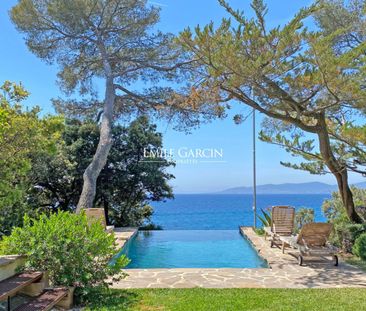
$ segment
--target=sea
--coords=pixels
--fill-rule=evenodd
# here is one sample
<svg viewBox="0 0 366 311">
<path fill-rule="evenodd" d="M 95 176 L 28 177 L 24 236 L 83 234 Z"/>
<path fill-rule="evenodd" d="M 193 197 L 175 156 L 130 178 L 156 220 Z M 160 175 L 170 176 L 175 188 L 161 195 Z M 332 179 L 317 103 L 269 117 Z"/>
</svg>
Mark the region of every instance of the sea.
<svg viewBox="0 0 366 311">
<path fill-rule="evenodd" d="M 253 196 L 248 194 L 177 194 L 174 199 L 163 202 L 154 202 L 151 204 L 154 208 L 154 213 L 151 221 L 156 225 L 160 225 L 165 230 L 236 230 L 240 226 L 251 226 L 254 224 L 253 201 Z M 314 209 L 315 216 L 315 220 L 319 222 L 326 220 L 322 212 L 321 206 L 324 200 L 331 197 L 327 194 L 259 194 L 257 197 L 257 208 L 258 214 L 261 214 L 261 208 L 265 210 L 275 205 L 288 205 L 293 206 L 297 209 L 304 207 Z M 262 223 L 257 220 L 258 227 Z"/>
</svg>

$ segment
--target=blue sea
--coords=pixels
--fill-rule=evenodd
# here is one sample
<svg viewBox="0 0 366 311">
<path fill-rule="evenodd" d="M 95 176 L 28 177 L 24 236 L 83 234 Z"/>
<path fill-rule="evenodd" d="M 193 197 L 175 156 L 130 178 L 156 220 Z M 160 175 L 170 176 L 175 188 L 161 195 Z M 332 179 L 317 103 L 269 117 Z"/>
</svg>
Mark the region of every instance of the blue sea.
<svg viewBox="0 0 366 311">
<path fill-rule="evenodd" d="M 253 200 L 252 195 L 228 194 L 177 194 L 174 199 L 163 202 L 152 202 L 155 211 L 152 220 L 154 224 L 160 225 L 166 230 L 235 230 L 240 226 L 252 226 L 254 221 L 253 210 L 252 211 Z M 258 213 L 261 213 L 260 208 L 266 209 L 274 205 L 290 205 L 298 209 L 302 207 L 312 208 L 315 212 L 316 221 L 325 221 L 325 217 L 322 213 L 321 208 L 322 202 L 331 196 L 326 194 L 305 195 L 299 194 L 294 195 L 282 194 L 272 195 L 257 195 L 257 205 Z M 260 226 L 260 220 L 256 221 Z"/>
</svg>

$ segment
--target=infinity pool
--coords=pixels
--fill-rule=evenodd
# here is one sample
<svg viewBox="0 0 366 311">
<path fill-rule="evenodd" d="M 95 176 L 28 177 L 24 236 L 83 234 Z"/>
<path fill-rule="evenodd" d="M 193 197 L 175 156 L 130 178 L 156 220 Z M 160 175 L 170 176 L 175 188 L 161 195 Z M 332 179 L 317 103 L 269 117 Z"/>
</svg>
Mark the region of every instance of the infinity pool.
<svg viewBox="0 0 366 311">
<path fill-rule="evenodd" d="M 134 268 L 251 268 L 268 267 L 266 263 L 258 254 L 248 241 L 235 230 L 198 230 L 164 231 L 139 231 L 136 236 L 130 240 L 122 250 L 120 254 L 126 254 L 131 261 L 127 268 L 131 269 Z"/>
</svg>

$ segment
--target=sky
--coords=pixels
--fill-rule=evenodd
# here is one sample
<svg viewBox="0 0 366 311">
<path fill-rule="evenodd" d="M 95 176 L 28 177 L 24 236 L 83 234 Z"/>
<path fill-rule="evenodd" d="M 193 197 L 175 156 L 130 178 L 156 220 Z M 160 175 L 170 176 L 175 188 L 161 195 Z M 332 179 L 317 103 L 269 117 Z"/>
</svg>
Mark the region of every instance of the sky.
<svg viewBox="0 0 366 311">
<path fill-rule="evenodd" d="M 171 182 L 175 193 L 207 193 L 220 191 L 231 187 L 252 186 L 252 123 L 250 119 L 240 125 L 235 125 L 231 117 L 224 120 L 215 120 L 209 124 L 205 124 L 194 130 L 189 135 L 174 130 L 171 125 L 162 121 L 158 123 L 158 128 L 163 134 L 165 149 L 172 150 L 178 162 L 175 168 L 170 170 L 177 177 Z M 17 1 L 8 0 L 0 2 L 0 83 L 6 80 L 21 82 L 31 94 L 25 105 L 32 106 L 37 105 L 41 107 L 44 113 L 52 113 L 53 109 L 50 99 L 63 96 L 56 83 L 57 65 L 46 65 L 28 50 L 21 35 L 16 30 L 9 18 L 8 11 Z M 178 33 L 188 26 L 205 25 L 211 21 L 218 24 L 223 17 L 227 16 L 225 11 L 216 0 L 156 0 L 149 3 L 161 7 L 161 20 L 158 26 L 160 30 L 167 32 Z M 318 181 L 335 184 L 333 175 L 315 176 L 308 173 L 287 168 L 280 165 L 280 161 L 289 161 L 294 160 L 288 153 L 276 146 L 257 141 L 257 184 L 296 183 Z M 268 25 L 273 26 L 285 23 L 302 7 L 311 4 L 310 0 L 268 0 Z M 248 0 L 232 0 L 228 2 L 234 7 L 251 14 Z M 188 160 L 184 157 L 190 152 L 196 153 L 196 149 L 202 150 L 198 158 Z M 351 175 L 349 180 L 353 183 L 363 181 L 363 177 L 356 175 Z M 259 131 L 262 117 L 257 115 L 257 131 Z M 245 114 L 251 112 L 244 107 L 239 110 Z M 216 151 L 216 157 L 210 157 L 210 150 Z M 203 151 L 208 158 L 202 158 Z"/>
</svg>

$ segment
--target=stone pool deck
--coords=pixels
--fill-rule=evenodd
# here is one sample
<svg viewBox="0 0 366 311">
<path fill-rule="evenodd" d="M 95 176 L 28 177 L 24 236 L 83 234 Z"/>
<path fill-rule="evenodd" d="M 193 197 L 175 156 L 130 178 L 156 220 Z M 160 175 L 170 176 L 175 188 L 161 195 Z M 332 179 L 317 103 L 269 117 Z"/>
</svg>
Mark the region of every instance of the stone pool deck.
<svg viewBox="0 0 366 311">
<path fill-rule="evenodd" d="M 121 249 L 127 242 L 130 239 L 138 232 L 138 228 L 132 227 L 125 227 L 121 228 L 114 228 L 114 232 L 118 249 Z"/>
<path fill-rule="evenodd" d="M 283 255 L 280 249 L 270 247 L 269 241 L 265 241 L 263 237 L 258 237 L 250 227 L 241 227 L 240 230 L 242 234 L 248 238 L 261 255 L 268 263 L 271 268 L 245 269 L 237 269 L 231 268 L 215 269 L 129 269 L 124 271 L 129 275 L 126 279 L 113 283 L 112 288 L 124 289 L 129 288 L 192 288 L 196 287 L 209 288 L 328 288 L 351 287 L 364 287 L 366 290 L 366 273 L 361 270 L 342 262 L 338 267 L 334 267 L 330 262 L 323 262 L 305 261 L 305 266 L 298 266 L 296 258 L 287 253 Z"/>
</svg>

